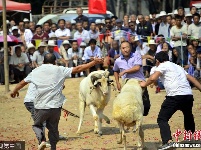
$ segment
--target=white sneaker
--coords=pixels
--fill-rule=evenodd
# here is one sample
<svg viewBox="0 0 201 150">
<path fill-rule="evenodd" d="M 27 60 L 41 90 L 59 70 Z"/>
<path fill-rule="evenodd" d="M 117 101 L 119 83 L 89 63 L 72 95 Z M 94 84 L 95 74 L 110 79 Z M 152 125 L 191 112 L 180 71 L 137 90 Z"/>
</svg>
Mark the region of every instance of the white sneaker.
<svg viewBox="0 0 201 150">
<path fill-rule="evenodd" d="M 42 141 L 38 147 L 38 150 L 44 150 L 46 147 L 47 142 L 43 141 Z"/>
<path fill-rule="evenodd" d="M 50 148 L 51 146 L 51 144 L 47 142 L 46 143 L 46 148 Z"/>
</svg>

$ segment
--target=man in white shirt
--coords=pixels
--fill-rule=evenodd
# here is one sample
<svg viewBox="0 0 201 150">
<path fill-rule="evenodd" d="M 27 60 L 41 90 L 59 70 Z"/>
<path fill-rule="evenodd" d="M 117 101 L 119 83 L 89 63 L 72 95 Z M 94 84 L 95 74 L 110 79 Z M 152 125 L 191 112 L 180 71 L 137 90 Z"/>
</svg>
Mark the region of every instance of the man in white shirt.
<svg viewBox="0 0 201 150">
<path fill-rule="evenodd" d="M 23 21 L 20 21 L 19 24 L 18 28 L 19 27 L 18 33 L 19 31 L 21 41 L 26 45 L 28 45 L 30 42 L 31 44 L 31 42 L 33 35 L 30 29 L 25 29 L 25 25 Z"/>
<path fill-rule="evenodd" d="M 156 61 L 156 67 L 154 72 L 147 81 L 148 82 L 141 82 L 141 87 L 146 87 L 150 85 L 156 81 L 160 77 L 161 80 L 165 88 L 167 94 L 166 98 L 163 103 L 160 110 L 157 121 L 160 129 L 160 132 L 163 144 L 159 149 L 160 150 L 167 149 L 173 146 L 170 128 L 168 121 L 177 110 L 181 110 L 183 112 L 184 118 L 184 127 L 187 132 L 190 131 L 194 134 L 195 129 L 195 125 L 194 118 L 192 113 L 193 101 L 194 101 L 191 88 L 189 81 L 193 83 L 195 87 L 197 87 L 200 91 L 201 93 L 201 85 L 196 79 L 189 75 L 188 74 L 183 68 L 169 61 L 169 58 L 167 53 L 162 51 L 158 53 L 157 53 L 155 57 Z"/>
<path fill-rule="evenodd" d="M 54 54 L 50 53 L 45 55 L 44 59 L 44 63 L 39 67 L 35 69 L 23 80 L 18 84 L 10 95 L 14 98 L 20 94 L 17 92 L 30 82 L 34 84 L 33 90 L 35 91 L 34 106 L 35 110 L 34 121 L 33 129 L 36 135 L 39 142 L 38 150 L 43 150 L 46 146 L 45 136 L 43 130 L 43 122 L 46 121 L 46 126 L 49 131 L 48 135 L 51 146 L 51 150 L 56 150 L 56 145 L 59 139 L 58 125 L 61 113 L 61 108 L 63 104 L 64 99 L 62 93 L 63 86 L 65 79 L 71 75 L 71 73 L 75 74 L 85 70 L 97 64 L 103 63 L 103 59 L 95 58 L 92 62 L 72 68 L 68 68 L 61 66 L 56 66 L 55 64 L 56 58 Z"/>
<path fill-rule="evenodd" d="M 9 65 L 11 66 L 11 70 L 12 70 L 14 74 L 14 78 L 16 82 L 19 82 L 24 78 L 25 74 L 24 70 L 26 65 L 28 65 L 30 63 L 26 54 L 24 52 L 23 54 L 20 46 L 16 46 L 15 48 L 15 52 L 10 58 Z"/>
<path fill-rule="evenodd" d="M 58 28 L 55 32 L 56 37 L 61 40 L 68 40 L 70 38 L 71 34 L 69 29 L 65 28 L 65 20 L 64 19 L 60 19 L 58 22 L 59 30 Z"/>
<path fill-rule="evenodd" d="M 170 31 L 169 26 L 171 26 L 167 23 L 166 16 L 167 16 L 165 11 L 161 11 L 160 14 L 160 18 L 161 16 L 162 22 L 160 24 L 159 28 L 158 35 L 162 34 L 165 38 L 170 37 Z"/>
<path fill-rule="evenodd" d="M 74 34 L 74 39 L 76 40 L 80 38 L 81 38 L 83 42 L 88 43 L 90 39 L 90 36 L 88 31 L 83 29 L 82 24 L 82 22 L 77 22 L 76 24 L 77 30 Z"/>
<path fill-rule="evenodd" d="M 171 28 L 170 33 L 172 41 L 174 41 L 174 47 L 176 48 L 178 55 L 178 59 L 182 61 L 180 64 L 183 66 L 183 65 L 187 65 L 188 57 L 188 52 L 186 48 L 187 44 L 187 27 L 186 25 L 182 25 L 181 23 L 182 21 L 182 17 L 178 15 L 175 17 L 176 23 L 176 25 Z M 181 35 L 182 37 L 182 42 L 181 39 Z M 180 52 L 182 51 L 182 53 Z M 182 47 L 182 50 L 181 49 Z"/>
<path fill-rule="evenodd" d="M 200 40 L 201 42 L 201 30 L 200 15 L 198 13 L 194 13 L 196 14 L 193 14 L 193 23 L 192 24 L 188 26 L 188 35 Z"/>
</svg>

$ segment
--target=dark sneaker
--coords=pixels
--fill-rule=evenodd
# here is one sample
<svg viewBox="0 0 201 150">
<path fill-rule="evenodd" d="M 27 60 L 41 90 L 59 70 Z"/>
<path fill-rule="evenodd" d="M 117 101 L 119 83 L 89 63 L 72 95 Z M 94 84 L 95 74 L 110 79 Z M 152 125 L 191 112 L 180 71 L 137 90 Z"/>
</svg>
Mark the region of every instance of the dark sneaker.
<svg viewBox="0 0 201 150">
<path fill-rule="evenodd" d="M 172 142 L 168 143 L 167 143 L 159 147 L 158 150 L 166 150 L 172 148 L 174 143 Z"/>
</svg>

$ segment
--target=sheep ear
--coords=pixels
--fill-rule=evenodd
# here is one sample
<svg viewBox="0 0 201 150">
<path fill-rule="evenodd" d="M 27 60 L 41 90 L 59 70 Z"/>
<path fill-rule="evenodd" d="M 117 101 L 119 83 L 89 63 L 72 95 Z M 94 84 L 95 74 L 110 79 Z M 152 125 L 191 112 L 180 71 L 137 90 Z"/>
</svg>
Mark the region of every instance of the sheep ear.
<svg viewBox="0 0 201 150">
<path fill-rule="evenodd" d="M 110 73 L 108 72 L 110 71 L 105 70 L 104 75 L 107 79 L 108 78 Z"/>
<path fill-rule="evenodd" d="M 97 85 L 98 81 L 97 83 L 97 80 L 102 78 L 103 77 L 99 74 L 95 74 L 91 76 L 91 81 L 93 85 Z"/>
</svg>

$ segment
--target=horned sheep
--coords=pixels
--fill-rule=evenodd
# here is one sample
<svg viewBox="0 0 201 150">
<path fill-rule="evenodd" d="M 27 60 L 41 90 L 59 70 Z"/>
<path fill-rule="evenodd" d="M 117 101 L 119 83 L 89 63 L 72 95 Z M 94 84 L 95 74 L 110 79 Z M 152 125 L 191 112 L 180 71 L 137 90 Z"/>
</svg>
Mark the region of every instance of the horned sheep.
<svg viewBox="0 0 201 150">
<path fill-rule="evenodd" d="M 85 78 L 81 81 L 80 85 L 79 98 L 80 120 L 77 133 L 80 134 L 80 130 L 83 120 L 85 109 L 86 106 L 89 106 L 95 122 L 94 133 L 101 135 L 102 135 L 102 129 L 101 131 L 102 125 L 102 119 L 104 119 L 109 125 L 110 121 L 109 118 L 103 114 L 103 111 L 105 107 L 109 101 L 111 92 L 111 84 L 113 83 L 112 80 L 109 79 L 109 73 L 108 71 L 98 70 L 100 71 L 95 71 L 91 73 Z"/>
</svg>

